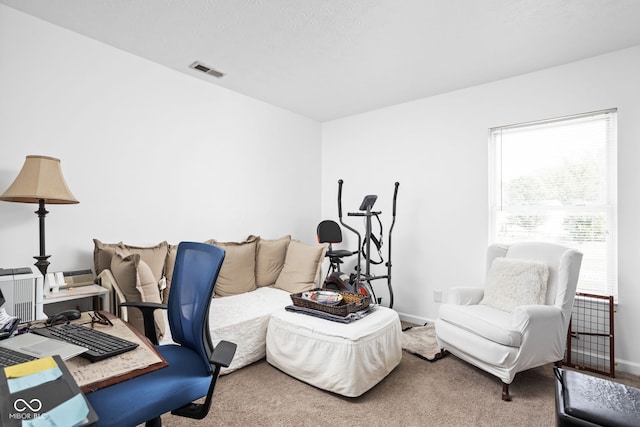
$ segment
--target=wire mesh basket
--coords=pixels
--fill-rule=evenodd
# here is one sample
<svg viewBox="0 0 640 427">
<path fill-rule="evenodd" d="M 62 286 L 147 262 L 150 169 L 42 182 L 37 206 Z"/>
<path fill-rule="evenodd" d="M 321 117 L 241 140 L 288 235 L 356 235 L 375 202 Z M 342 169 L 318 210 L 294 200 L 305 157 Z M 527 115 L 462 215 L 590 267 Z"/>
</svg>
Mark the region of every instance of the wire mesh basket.
<svg viewBox="0 0 640 427">
<path fill-rule="evenodd" d="M 329 305 L 321 304 L 301 297 L 303 293 L 290 294 L 290 296 L 294 305 L 297 306 L 324 312 L 339 316 L 343 316 L 360 311 L 365 310 L 369 307 L 371 299 L 369 295 L 353 293 L 341 291 L 335 291 L 343 296 L 340 303 L 336 305 Z M 314 291 L 319 291 L 323 289 L 314 289 Z"/>
</svg>

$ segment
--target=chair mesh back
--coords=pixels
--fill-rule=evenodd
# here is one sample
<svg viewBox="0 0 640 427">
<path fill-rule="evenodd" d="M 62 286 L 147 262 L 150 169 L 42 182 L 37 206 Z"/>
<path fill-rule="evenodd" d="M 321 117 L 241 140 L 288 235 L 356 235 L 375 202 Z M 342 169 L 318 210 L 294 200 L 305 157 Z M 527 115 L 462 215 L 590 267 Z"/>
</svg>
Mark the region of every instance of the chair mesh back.
<svg viewBox="0 0 640 427">
<path fill-rule="evenodd" d="M 210 341 L 208 325 L 208 312 L 216 280 L 225 256 L 224 250 L 216 246 L 204 243 L 182 242 L 178 247 L 168 302 L 168 317 L 172 338 L 176 343 L 189 348 L 199 353 L 204 360 L 208 360 L 208 354 L 210 350 L 206 345 Z"/>
<path fill-rule="evenodd" d="M 334 221 L 330 220 L 325 220 L 320 222 L 317 228 L 317 235 L 319 243 L 342 243 L 342 235 L 340 226 Z"/>
</svg>

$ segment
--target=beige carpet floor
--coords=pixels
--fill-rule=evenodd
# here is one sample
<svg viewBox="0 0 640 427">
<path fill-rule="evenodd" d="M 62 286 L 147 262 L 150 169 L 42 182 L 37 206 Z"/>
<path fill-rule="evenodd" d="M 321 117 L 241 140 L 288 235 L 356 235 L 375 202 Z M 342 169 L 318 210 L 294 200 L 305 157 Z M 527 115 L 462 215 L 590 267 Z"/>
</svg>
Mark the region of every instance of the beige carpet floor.
<svg viewBox="0 0 640 427">
<path fill-rule="evenodd" d="M 263 360 L 220 378 L 210 413 L 204 420 L 196 421 L 168 415 L 163 416 L 163 426 L 179 426 L 379 426 L 555 426 L 554 386 L 552 364 L 518 374 L 511 386 L 512 402 L 503 402 L 500 397 L 501 384 L 498 379 L 471 366 L 451 355 L 434 362 L 426 361 L 404 351 L 403 358 L 399 366 L 374 388 L 357 398 L 347 398 L 320 390 L 286 375 Z M 640 385 L 639 377 L 618 380 L 636 386 Z"/>
</svg>

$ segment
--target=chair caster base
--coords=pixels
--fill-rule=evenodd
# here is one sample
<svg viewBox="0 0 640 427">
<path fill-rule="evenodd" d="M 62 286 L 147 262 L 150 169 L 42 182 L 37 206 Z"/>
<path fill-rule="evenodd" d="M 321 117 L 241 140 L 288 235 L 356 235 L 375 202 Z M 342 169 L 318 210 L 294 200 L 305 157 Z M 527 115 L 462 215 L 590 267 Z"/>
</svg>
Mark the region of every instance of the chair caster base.
<svg viewBox="0 0 640 427">
<path fill-rule="evenodd" d="M 145 427 L 161 427 L 162 425 L 162 421 L 160 417 L 157 417 L 147 421 L 146 420 Z"/>
<path fill-rule="evenodd" d="M 191 403 L 170 412 L 174 415 L 194 419 L 201 419 L 206 416 L 208 412 L 207 407 L 203 404 Z"/>
</svg>

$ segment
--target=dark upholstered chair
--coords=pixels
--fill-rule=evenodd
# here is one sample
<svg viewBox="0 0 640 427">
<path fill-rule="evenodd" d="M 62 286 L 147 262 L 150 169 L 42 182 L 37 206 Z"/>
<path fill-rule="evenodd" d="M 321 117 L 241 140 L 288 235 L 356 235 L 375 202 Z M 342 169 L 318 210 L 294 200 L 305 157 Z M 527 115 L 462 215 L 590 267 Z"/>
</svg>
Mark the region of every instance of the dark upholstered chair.
<svg viewBox="0 0 640 427">
<path fill-rule="evenodd" d="M 598 426 L 637 427 L 640 423 L 640 389 L 583 373 L 554 367 L 556 377 L 555 386 L 556 420 L 558 426 Z"/>
</svg>

